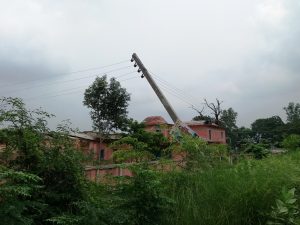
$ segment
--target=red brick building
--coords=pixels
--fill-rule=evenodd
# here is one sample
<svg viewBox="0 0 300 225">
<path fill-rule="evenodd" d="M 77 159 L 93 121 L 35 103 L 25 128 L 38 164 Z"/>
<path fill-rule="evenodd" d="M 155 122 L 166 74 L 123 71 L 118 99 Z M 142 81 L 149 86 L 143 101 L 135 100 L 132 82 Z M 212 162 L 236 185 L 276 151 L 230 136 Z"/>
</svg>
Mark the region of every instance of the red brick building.
<svg viewBox="0 0 300 225">
<path fill-rule="evenodd" d="M 81 133 L 74 133 L 69 136 L 75 141 L 75 142 L 79 149 L 83 151 L 85 155 L 90 155 L 95 162 L 101 162 L 99 166 L 89 165 L 86 166 L 86 176 L 91 180 L 101 180 L 105 175 L 120 176 L 132 176 L 131 171 L 125 168 L 122 168 L 114 163 L 112 159 L 113 149 L 109 148 L 109 144 L 116 140 L 120 139 L 122 137 L 119 134 L 111 135 L 100 146 L 99 139 L 95 132 L 83 132 Z M 215 124 L 211 123 L 207 123 L 204 121 L 190 121 L 185 123 L 198 134 L 198 136 L 210 143 L 216 143 L 225 144 L 226 142 L 225 130 Z M 174 125 L 170 123 L 160 116 L 152 116 L 144 119 L 143 123 L 145 124 L 145 130 L 151 132 L 160 132 L 166 137 L 170 137 L 170 131 Z M 182 159 L 182 156 L 177 155 L 173 155 L 172 157 L 174 161 Z"/>
<path fill-rule="evenodd" d="M 210 143 L 215 143 L 226 144 L 226 136 L 224 128 L 222 128 L 217 125 L 213 123 L 208 123 L 205 121 L 187 121 L 189 122 L 184 122 L 195 132 L 196 132 L 198 136 L 202 138 L 206 141 Z M 144 119 L 143 123 L 145 124 L 145 129 L 146 131 L 155 132 L 161 132 L 165 137 L 169 137 L 170 133 L 171 130 L 174 125 L 174 124 L 167 123 L 165 119 L 163 117 L 159 116 L 152 116 Z"/>
<path fill-rule="evenodd" d="M 100 145 L 99 137 L 98 139 L 96 132 L 82 132 L 80 133 L 71 133 L 70 136 L 71 139 L 74 139 L 76 146 L 82 150 L 85 155 L 87 155 L 91 156 L 93 160 L 98 161 L 110 161 L 112 156 L 113 150 L 107 146 L 111 143 L 116 140 L 120 139 L 121 136 L 117 134 L 109 135 L 108 139 L 107 137 Z"/>
<path fill-rule="evenodd" d="M 103 179 L 106 175 L 119 176 L 132 176 L 131 171 L 125 168 L 121 168 L 121 167 L 113 163 L 112 156 L 113 150 L 109 146 L 109 144 L 116 140 L 120 139 L 121 136 L 117 134 L 110 135 L 106 138 L 104 142 L 100 144 L 99 139 L 95 132 L 84 132 L 80 133 L 71 133 L 70 138 L 74 140 L 75 144 L 86 156 L 90 156 L 91 158 L 96 164 L 92 165 L 86 165 L 85 171 L 87 178 L 94 181 L 98 181 Z"/>
</svg>

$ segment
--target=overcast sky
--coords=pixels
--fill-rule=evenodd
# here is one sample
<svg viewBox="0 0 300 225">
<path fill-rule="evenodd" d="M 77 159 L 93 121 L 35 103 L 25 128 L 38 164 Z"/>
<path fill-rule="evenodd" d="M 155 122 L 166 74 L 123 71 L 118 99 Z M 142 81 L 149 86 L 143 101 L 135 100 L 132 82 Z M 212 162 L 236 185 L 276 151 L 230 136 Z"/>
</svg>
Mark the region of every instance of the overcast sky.
<svg viewBox="0 0 300 225">
<path fill-rule="evenodd" d="M 59 120 L 70 119 L 75 127 L 85 130 L 91 130 L 91 121 L 87 110 L 82 104 L 84 90 L 92 83 L 96 75 L 107 73 L 108 77 L 116 76 L 131 95 L 129 115 L 140 121 L 150 115 L 161 115 L 171 122 L 170 118 L 145 79 L 141 79 L 130 62 L 131 54 L 136 51 L 146 67 L 155 75 L 158 83 L 182 120 L 189 120 L 197 114 L 190 108 L 191 104 L 201 109 L 204 97 L 213 102 L 216 97 L 224 101 L 223 108 L 231 107 L 238 112 L 238 125 L 248 126 L 256 119 L 278 115 L 285 119 L 283 108 L 291 101 L 300 102 L 300 0 L 173 0 L 101 0 L 62 0 L 58 1 L 48 0 L 0 0 L 0 96 L 11 96 L 22 97 L 30 108 L 40 107 L 57 116 L 49 123 L 53 127 Z M 116 64 L 110 67 L 100 68 L 112 64 Z M 71 72 L 88 70 L 84 72 L 71 73 Z"/>
</svg>

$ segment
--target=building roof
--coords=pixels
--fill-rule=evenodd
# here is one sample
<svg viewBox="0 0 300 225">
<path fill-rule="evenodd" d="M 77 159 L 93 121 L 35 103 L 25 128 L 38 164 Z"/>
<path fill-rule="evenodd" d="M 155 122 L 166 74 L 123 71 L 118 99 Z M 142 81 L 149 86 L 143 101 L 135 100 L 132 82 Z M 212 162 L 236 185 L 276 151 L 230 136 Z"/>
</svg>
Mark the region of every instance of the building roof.
<svg viewBox="0 0 300 225">
<path fill-rule="evenodd" d="M 168 124 L 166 120 L 163 117 L 159 116 L 152 116 L 145 118 L 143 121 L 144 124 L 145 122 L 145 125 L 155 125 Z"/>
<path fill-rule="evenodd" d="M 184 123 L 190 126 L 204 125 L 208 126 L 212 126 L 219 127 L 217 124 L 208 122 L 204 120 L 200 120 L 202 121 L 185 121 Z"/>
<path fill-rule="evenodd" d="M 98 135 L 96 135 L 98 134 L 92 131 L 85 131 L 83 132 L 77 133 L 73 132 L 75 133 L 70 133 L 70 136 L 76 138 L 84 139 L 87 140 L 91 140 L 95 141 L 99 139 Z M 109 140 L 116 140 L 120 139 L 122 135 L 120 134 L 110 134 L 104 139 Z"/>
<path fill-rule="evenodd" d="M 69 134 L 72 138 L 73 137 L 89 140 L 96 140 L 96 137 L 92 135 L 84 133 L 76 133 L 74 132 L 73 134 L 73 132 Z"/>
<path fill-rule="evenodd" d="M 224 128 L 214 123 L 208 123 L 207 121 L 203 120 L 199 121 L 189 121 L 183 122 L 187 125 L 191 127 L 194 126 L 202 126 L 214 128 L 220 129 L 224 129 Z"/>
<path fill-rule="evenodd" d="M 146 126 L 157 125 L 167 124 L 168 125 L 175 125 L 173 124 L 169 124 L 163 117 L 159 116 L 149 116 L 144 119 L 143 122 Z M 199 121 L 185 121 L 184 123 L 189 126 L 203 126 L 216 128 L 223 129 L 223 128 L 214 123 L 209 123 L 205 120 L 201 120 Z"/>
<path fill-rule="evenodd" d="M 190 125 L 203 125 L 207 124 L 205 120 L 201 120 L 199 121 L 184 121 L 185 124 Z"/>
</svg>

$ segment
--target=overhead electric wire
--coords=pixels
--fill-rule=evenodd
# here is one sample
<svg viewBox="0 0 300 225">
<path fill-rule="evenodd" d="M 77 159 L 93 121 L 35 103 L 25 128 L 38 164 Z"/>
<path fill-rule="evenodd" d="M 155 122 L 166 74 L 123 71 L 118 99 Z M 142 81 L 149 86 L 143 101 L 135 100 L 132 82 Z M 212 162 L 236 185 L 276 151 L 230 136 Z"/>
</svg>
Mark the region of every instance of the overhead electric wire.
<svg viewBox="0 0 300 225">
<path fill-rule="evenodd" d="M 98 76 L 100 75 L 98 74 L 93 74 L 95 75 L 91 75 L 74 79 L 65 80 L 59 81 L 48 83 L 41 84 L 33 86 L 22 88 L 23 89 L 12 90 L 6 93 L 18 92 L 34 88 L 37 88 L 45 86 L 54 85 L 64 83 L 76 81 L 93 77 Z M 118 71 L 126 69 L 132 67 L 130 66 L 127 66 L 123 67 L 107 71 L 100 73 L 103 74 L 107 74 Z M 133 72 L 129 72 L 128 74 L 135 72 L 137 71 L 131 71 Z"/>
<path fill-rule="evenodd" d="M 67 72 L 63 73 L 53 74 L 55 76 L 62 75 L 66 75 L 79 73 L 86 72 L 94 70 L 102 69 L 105 68 L 117 65 L 127 62 L 129 62 L 129 60 L 124 60 L 111 64 L 107 65 L 98 67 L 95 67 L 84 69 L 79 70 L 75 71 Z M 41 80 L 49 79 L 50 77 L 44 77 L 42 78 L 30 80 L 19 82 L 14 83 L 12 84 L 0 85 L 0 88 L 6 88 L 22 84 L 24 84 Z"/>
<path fill-rule="evenodd" d="M 179 99 L 184 102 L 188 104 L 191 108 L 195 108 L 196 104 L 192 103 L 191 99 L 187 99 L 186 96 L 183 95 L 175 90 L 171 87 L 163 83 L 156 78 L 153 79 L 158 82 L 161 86 L 160 87 L 164 89 L 167 92 L 171 94 Z"/>
<path fill-rule="evenodd" d="M 186 99 L 187 98 L 191 100 L 198 99 L 194 96 L 192 96 L 186 93 L 187 92 L 183 90 L 178 88 L 169 82 L 163 79 L 159 76 L 158 75 L 153 73 L 152 71 L 151 74 L 151 75 L 162 83 L 163 83 L 178 93 L 180 93 L 183 97 L 184 95 Z"/>
<path fill-rule="evenodd" d="M 190 102 L 188 101 L 187 101 L 183 98 L 171 91 L 165 87 L 161 86 L 162 89 L 168 93 L 175 97 L 181 101 L 185 103 L 189 106 L 190 106 L 190 107 L 194 105 Z"/>
<path fill-rule="evenodd" d="M 29 101 L 40 98 L 44 98 L 42 99 L 49 98 L 58 97 L 60 96 L 67 95 L 75 93 L 80 93 L 82 90 L 87 88 L 86 84 L 85 86 L 81 86 L 74 88 L 63 90 L 54 95 L 48 95 L 51 93 L 44 95 L 42 95 L 34 97 L 24 99 L 25 101 Z M 134 77 L 130 77 L 119 81 L 120 82 L 128 81 L 129 80 L 139 78 L 135 76 Z M 118 76 L 121 77 L 125 75 L 125 74 Z M 132 72 L 129 74 L 136 72 L 136 71 Z M 69 92 L 70 90 L 75 90 L 70 92 Z M 115 78 L 117 78 L 116 76 Z M 68 93 L 65 93 L 66 92 Z"/>
<path fill-rule="evenodd" d="M 175 87 L 175 86 L 170 84 L 170 83 L 163 79 L 158 77 L 158 76 L 151 73 L 151 74 L 155 81 L 159 83 L 159 84 L 164 86 L 166 91 L 176 97 L 182 101 L 186 103 L 190 106 L 190 108 L 197 110 L 201 109 L 203 107 L 199 107 L 199 103 L 195 104 L 194 105 L 194 100 L 195 98 L 190 95 L 185 94 L 185 92 L 184 91 L 180 89 Z M 202 104 L 204 104 L 203 102 Z"/>
<path fill-rule="evenodd" d="M 192 105 L 194 104 L 179 93 L 175 91 L 173 91 L 175 90 L 166 85 L 162 83 L 157 80 L 156 81 L 161 85 L 159 86 L 165 90 L 169 90 L 167 91 L 170 92 L 175 95 L 182 99 L 186 102 L 190 104 L 191 105 Z"/>
</svg>

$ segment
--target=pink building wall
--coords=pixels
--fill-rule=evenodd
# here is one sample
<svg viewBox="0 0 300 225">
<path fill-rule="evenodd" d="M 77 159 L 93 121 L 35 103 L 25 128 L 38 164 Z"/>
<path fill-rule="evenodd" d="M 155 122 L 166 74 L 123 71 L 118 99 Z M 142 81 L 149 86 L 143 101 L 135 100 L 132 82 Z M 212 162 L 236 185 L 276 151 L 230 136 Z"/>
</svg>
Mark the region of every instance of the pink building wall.
<svg viewBox="0 0 300 225">
<path fill-rule="evenodd" d="M 75 143 L 78 149 L 80 149 L 84 154 L 88 156 L 91 155 L 93 156 L 94 160 L 107 160 L 111 159 L 113 151 L 112 149 L 107 146 L 110 144 L 105 143 L 101 143 L 101 146 L 98 140 L 89 140 L 80 138 L 76 138 L 75 141 Z M 101 156 L 101 150 L 105 151 L 102 154 L 103 158 L 99 157 Z"/>
<path fill-rule="evenodd" d="M 203 121 L 190 121 L 185 123 L 199 135 L 197 136 L 202 137 L 202 138 L 210 143 L 217 143 L 226 144 L 226 138 L 225 129 L 222 128 L 213 123 L 208 124 Z M 170 136 L 170 130 L 172 129 L 173 125 L 166 122 L 166 121 L 163 117 L 159 116 L 151 116 L 144 119 L 145 129 L 146 131 L 153 132 L 161 132 L 165 137 L 169 138 Z"/>
<path fill-rule="evenodd" d="M 86 168 L 85 173 L 87 178 L 92 181 L 100 181 L 105 180 L 105 177 L 109 175 L 114 176 L 133 176 L 132 172 L 128 169 L 126 168 L 122 168 L 115 166 L 110 167 L 112 168 L 98 167 L 94 167 Z"/>
<path fill-rule="evenodd" d="M 152 132 L 159 132 L 163 134 L 164 136 L 168 138 L 170 136 L 170 132 L 171 126 L 167 125 L 147 125 L 144 129 L 145 131 Z M 159 131 L 158 129 L 159 127 Z"/>
<path fill-rule="evenodd" d="M 195 131 L 198 135 L 198 136 L 203 138 L 207 141 L 211 143 L 217 143 L 226 144 L 226 141 L 225 130 L 221 128 L 215 127 L 217 126 L 203 125 L 189 125 L 190 128 Z M 160 129 L 160 131 L 165 137 L 169 138 L 170 136 L 170 134 L 171 126 L 164 126 L 166 127 Z M 147 126 L 146 124 L 145 130 L 149 132 L 157 132 L 157 126 L 155 125 L 151 125 Z M 209 134 L 210 132 L 210 136 Z"/>
<path fill-rule="evenodd" d="M 212 126 L 206 125 L 190 125 L 190 128 L 195 131 L 198 135 L 199 136 L 203 138 L 207 141 L 211 143 L 215 143 L 226 144 L 226 141 L 225 130 L 221 128 L 217 128 Z"/>
</svg>

